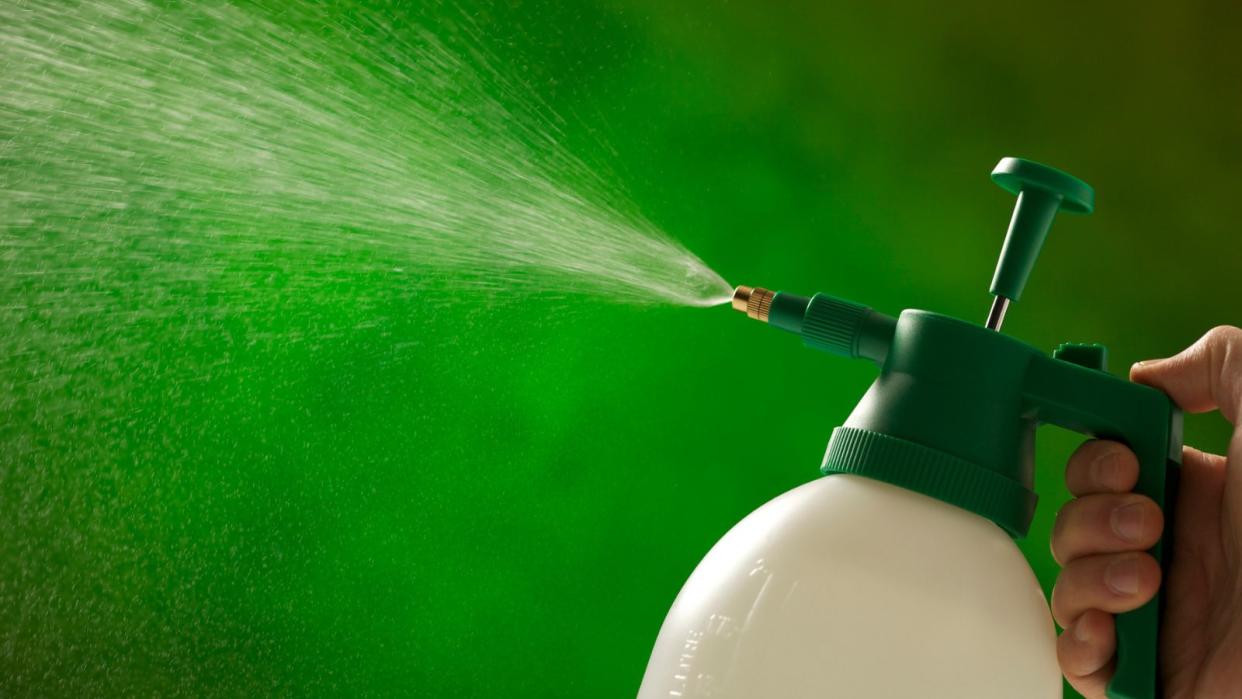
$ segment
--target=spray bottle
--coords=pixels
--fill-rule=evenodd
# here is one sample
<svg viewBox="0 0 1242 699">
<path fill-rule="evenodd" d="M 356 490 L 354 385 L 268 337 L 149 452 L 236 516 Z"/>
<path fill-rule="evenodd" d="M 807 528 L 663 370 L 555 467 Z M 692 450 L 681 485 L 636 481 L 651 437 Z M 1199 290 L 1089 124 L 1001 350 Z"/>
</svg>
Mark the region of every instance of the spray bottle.
<svg viewBox="0 0 1242 699">
<path fill-rule="evenodd" d="M 983 326 L 923 310 L 905 310 L 896 318 L 823 293 L 809 297 L 738 286 L 732 306 L 753 319 L 801 336 L 806 346 L 844 357 L 870 360 L 880 374 L 845 422 L 831 433 L 820 478 L 781 495 L 746 517 L 716 544 L 685 583 L 661 629 L 639 693 L 640 698 L 932 697 L 1042 699 L 1062 696 L 1053 624 L 1037 578 L 1012 540 L 1026 535 L 1038 500 L 1033 490 L 1034 431 L 1043 423 L 1126 443 L 1138 456 L 1141 471 L 1136 490 L 1167 510 L 1173 501 L 1182 448 L 1181 413 L 1162 392 L 1106 373 L 1106 348 L 1095 344 L 1063 344 L 1050 355 L 999 332 L 1008 306 L 1018 300 L 1057 210 L 1091 213 L 1095 194 L 1087 184 L 1061 171 L 1025 159 L 1003 158 L 991 178 L 1018 198 L 991 286 L 994 302 Z M 1156 657 L 1160 595 L 1143 607 L 1117 617 L 1117 667 L 1107 695 L 1120 699 L 1155 699 L 1158 688 Z M 1159 543 L 1149 552 L 1166 567 L 1168 554 Z"/>
</svg>

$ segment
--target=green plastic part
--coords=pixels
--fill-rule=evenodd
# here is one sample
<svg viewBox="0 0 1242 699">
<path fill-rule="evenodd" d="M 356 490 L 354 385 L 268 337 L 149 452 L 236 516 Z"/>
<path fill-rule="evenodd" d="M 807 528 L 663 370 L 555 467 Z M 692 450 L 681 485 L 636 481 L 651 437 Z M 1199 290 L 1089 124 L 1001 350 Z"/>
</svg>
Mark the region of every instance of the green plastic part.
<svg viewBox="0 0 1242 699">
<path fill-rule="evenodd" d="M 1086 183 L 1057 169 L 1032 161 L 1019 158 L 1006 157 L 1001 160 L 992 172 L 992 179 L 1000 186 L 1018 197 L 1010 224 L 990 288 L 991 294 L 1017 301 L 1020 297 L 1058 210 L 1087 214 L 1092 212 L 1094 207 L 1094 190 Z"/>
<path fill-rule="evenodd" d="M 806 303 L 801 333 L 807 345 L 842 356 L 875 358 L 883 355 L 881 373 L 842 427 L 833 431 L 822 466 L 824 474 L 850 473 L 873 478 L 928 495 L 990 519 L 1017 539 L 1026 536 L 1037 502 L 1033 486 L 1035 430 L 1042 424 L 1051 424 L 1099 438 L 1127 443 L 1139 457 L 1141 472 L 1135 492 L 1146 495 L 1168 511 L 1181 454 L 1181 414 L 1165 394 L 1104 372 L 1105 349 L 1098 345 L 1062 345 L 1058 357 L 1050 357 L 1021 341 L 970 323 L 926 311 L 905 310 L 892 326 L 890 318 L 858 304 L 819 294 Z M 1154 699 L 1156 695 L 1156 659 L 1160 597 L 1141 608 L 1117 617 L 1118 660 L 1108 696 L 1120 699 Z M 1162 542 L 1150 551 L 1159 562 L 1164 558 Z M 791 331 L 797 324 L 785 317 L 779 326 Z"/>
<path fill-rule="evenodd" d="M 1100 344 L 1064 343 L 1056 348 L 1053 353 L 1053 358 L 1079 365 L 1084 367 L 1101 371 L 1107 371 L 1107 348 Z"/>
<path fill-rule="evenodd" d="M 777 292 L 773 297 L 769 311 L 769 324 L 787 331 L 795 333 L 801 333 L 803 323 L 811 298 L 782 292 Z"/>
<path fill-rule="evenodd" d="M 772 301 L 769 313 L 769 324 L 802 335 L 806 346 L 848 358 L 867 358 L 879 364 L 884 363 L 896 324 L 896 319 L 875 311 L 869 307 L 822 293 L 810 298 L 777 291 Z"/>
<path fill-rule="evenodd" d="M 1135 491 L 1151 498 L 1167 512 L 1164 537 L 1149 553 L 1165 565 L 1181 457 L 1183 415 L 1163 392 L 1106 373 L 1107 351 L 1102 345 L 1064 343 L 1050 356 L 1020 341 L 981 326 L 926 311 L 906 310 L 896 319 L 856 303 L 821 294 L 809 298 L 781 292 L 773 296 L 768 323 L 802 336 L 807 346 L 841 356 L 867 358 L 880 365 L 880 374 L 846 421 L 831 436 L 822 467 L 824 474 L 850 473 L 888 482 L 938 499 L 988 518 L 1016 538 L 1026 536 L 1037 502 L 1033 487 L 1035 432 L 1043 423 L 1126 444 L 1137 454 L 1141 469 Z M 1055 213 L 1060 208 L 1085 213 L 1093 208 L 1093 192 L 1085 183 L 1052 168 L 1016 158 L 1004 158 L 993 173 L 996 182 L 1020 196 L 993 284 L 993 292 L 1017 300 Z M 1117 661 L 1107 692 L 1113 699 L 1154 699 L 1158 696 L 1157 643 L 1162 592 L 1146 605 L 1117 617 Z"/>
<path fill-rule="evenodd" d="M 992 520 L 1014 537 L 1024 536 L 1037 504 L 1036 494 L 1016 480 L 945 452 L 880 432 L 843 426 L 833 430 L 821 470 L 825 473 L 850 473 L 870 477 L 939 499 Z"/>
</svg>

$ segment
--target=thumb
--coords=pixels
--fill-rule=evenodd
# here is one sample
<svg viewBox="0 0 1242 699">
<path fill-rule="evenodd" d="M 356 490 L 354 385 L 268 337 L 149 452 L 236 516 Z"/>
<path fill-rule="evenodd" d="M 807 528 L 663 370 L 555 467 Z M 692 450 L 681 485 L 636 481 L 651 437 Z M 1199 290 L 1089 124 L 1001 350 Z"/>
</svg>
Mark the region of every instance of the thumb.
<svg viewBox="0 0 1242 699">
<path fill-rule="evenodd" d="M 1131 380 L 1161 389 L 1186 411 L 1196 413 L 1218 408 L 1230 423 L 1237 425 L 1242 411 L 1242 329 L 1229 326 L 1219 326 L 1211 330 L 1186 350 L 1170 358 L 1136 363 L 1131 369 Z"/>
</svg>

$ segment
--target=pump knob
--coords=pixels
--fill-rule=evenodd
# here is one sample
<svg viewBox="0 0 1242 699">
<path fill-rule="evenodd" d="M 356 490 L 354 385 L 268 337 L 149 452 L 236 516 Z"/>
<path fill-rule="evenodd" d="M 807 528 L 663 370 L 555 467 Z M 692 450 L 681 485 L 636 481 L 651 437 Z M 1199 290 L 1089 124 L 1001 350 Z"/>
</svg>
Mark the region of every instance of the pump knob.
<svg viewBox="0 0 1242 699">
<path fill-rule="evenodd" d="M 1094 191 L 1088 184 L 1060 170 L 1026 159 L 1006 157 L 1001 159 L 991 174 L 993 181 L 1004 189 L 1018 197 L 991 286 L 991 293 L 1001 299 L 1015 301 L 1019 299 L 1056 213 L 1060 209 L 1075 213 L 1089 214 L 1094 209 Z"/>
</svg>

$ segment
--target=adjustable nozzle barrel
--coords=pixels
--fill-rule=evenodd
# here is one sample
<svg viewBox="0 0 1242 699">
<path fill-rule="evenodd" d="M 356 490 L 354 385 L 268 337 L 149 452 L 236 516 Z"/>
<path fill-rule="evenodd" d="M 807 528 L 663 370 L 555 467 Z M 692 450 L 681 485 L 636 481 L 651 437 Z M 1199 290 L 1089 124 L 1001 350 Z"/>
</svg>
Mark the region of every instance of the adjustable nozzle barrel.
<svg viewBox="0 0 1242 699">
<path fill-rule="evenodd" d="M 752 318 L 802 336 L 807 346 L 850 358 L 863 357 L 882 363 L 887 355 L 896 326 L 896 319 L 877 312 L 868 307 L 821 293 L 811 298 L 757 287 L 738 286 L 732 300 L 732 307 Z"/>
</svg>

